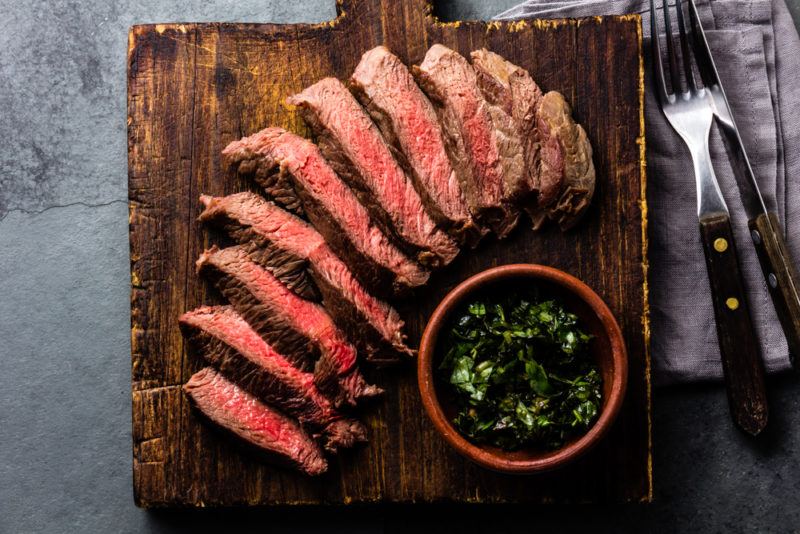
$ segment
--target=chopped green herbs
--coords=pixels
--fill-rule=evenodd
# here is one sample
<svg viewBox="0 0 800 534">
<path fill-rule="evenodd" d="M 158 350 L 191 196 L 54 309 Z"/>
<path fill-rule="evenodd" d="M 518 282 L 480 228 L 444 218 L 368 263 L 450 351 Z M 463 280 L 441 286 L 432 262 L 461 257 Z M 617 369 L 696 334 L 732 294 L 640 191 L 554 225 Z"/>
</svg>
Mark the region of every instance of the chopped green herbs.
<svg viewBox="0 0 800 534">
<path fill-rule="evenodd" d="M 579 329 L 576 316 L 567 312 L 553 300 L 539 301 L 533 296 L 476 300 L 462 308 L 444 338 L 446 355 L 440 366 L 443 379 L 453 387 L 459 412 L 453 420 L 457 429 L 475 442 L 493 444 L 509 450 L 527 446 L 555 449 L 561 447 L 566 440 L 584 434 L 597 418 L 601 403 L 601 377 L 597 366 L 588 353 L 589 336 Z"/>
</svg>

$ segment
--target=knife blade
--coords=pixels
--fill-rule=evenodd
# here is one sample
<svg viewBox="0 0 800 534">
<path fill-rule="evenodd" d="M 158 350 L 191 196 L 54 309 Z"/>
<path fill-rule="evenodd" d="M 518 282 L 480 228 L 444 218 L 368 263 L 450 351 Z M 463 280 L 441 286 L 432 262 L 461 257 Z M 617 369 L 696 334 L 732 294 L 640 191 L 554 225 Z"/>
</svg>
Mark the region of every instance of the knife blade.
<svg viewBox="0 0 800 534">
<path fill-rule="evenodd" d="M 768 209 L 761 192 L 721 81 L 704 31 L 701 25 L 694 0 L 689 0 L 689 9 L 693 33 L 697 42 L 696 51 L 700 52 L 695 55 L 704 85 L 712 96 L 715 121 L 718 126 L 730 160 L 749 226 L 751 239 L 757 253 L 762 272 L 788 345 L 792 365 L 797 368 L 796 359 L 800 351 L 800 277 L 790 255 L 784 239 L 784 232 L 776 214 Z"/>
</svg>

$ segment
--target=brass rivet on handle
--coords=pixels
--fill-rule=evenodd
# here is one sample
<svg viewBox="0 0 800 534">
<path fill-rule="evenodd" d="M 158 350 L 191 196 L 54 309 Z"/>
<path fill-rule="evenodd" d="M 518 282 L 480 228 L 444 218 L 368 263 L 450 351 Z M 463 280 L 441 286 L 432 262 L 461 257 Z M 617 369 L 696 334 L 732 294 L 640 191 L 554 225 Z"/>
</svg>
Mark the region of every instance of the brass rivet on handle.
<svg viewBox="0 0 800 534">
<path fill-rule="evenodd" d="M 734 297 L 731 297 L 726 300 L 726 305 L 730 310 L 734 310 L 738 309 L 739 305 L 739 303 L 738 299 Z"/>
<path fill-rule="evenodd" d="M 716 251 L 721 253 L 722 252 L 726 251 L 728 247 L 728 243 L 726 239 L 722 238 L 718 238 L 714 241 L 713 246 Z"/>
</svg>

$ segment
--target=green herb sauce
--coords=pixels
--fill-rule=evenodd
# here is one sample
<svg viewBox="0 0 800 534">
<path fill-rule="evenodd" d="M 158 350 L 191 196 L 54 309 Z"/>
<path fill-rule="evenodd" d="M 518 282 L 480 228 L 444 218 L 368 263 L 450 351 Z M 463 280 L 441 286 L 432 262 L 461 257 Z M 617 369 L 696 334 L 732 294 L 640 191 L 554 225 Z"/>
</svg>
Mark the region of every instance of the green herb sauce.
<svg viewBox="0 0 800 534">
<path fill-rule="evenodd" d="M 532 295 L 476 300 L 461 309 L 444 337 L 446 354 L 439 368 L 443 379 L 453 387 L 459 412 L 452 421 L 458 430 L 475 442 L 493 444 L 509 451 L 529 446 L 551 450 L 559 448 L 568 440 L 584 434 L 596 420 L 602 403 L 602 381 L 598 367 L 588 353 L 589 337 L 578 326 L 576 316 L 567 312 L 553 300 L 539 301 Z"/>
</svg>

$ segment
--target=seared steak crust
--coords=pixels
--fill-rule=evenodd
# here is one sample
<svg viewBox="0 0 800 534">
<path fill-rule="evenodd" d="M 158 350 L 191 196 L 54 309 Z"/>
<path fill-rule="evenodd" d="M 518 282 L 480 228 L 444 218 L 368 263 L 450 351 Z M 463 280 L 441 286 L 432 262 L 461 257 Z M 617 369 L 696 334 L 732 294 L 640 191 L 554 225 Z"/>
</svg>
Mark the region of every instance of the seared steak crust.
<svg viewBox="0 0 800 534">
<path fill-rule="evenodd" d="M 536 136 L 536 110 L 543 93 L 527 71 L 509 62 L 497 54 L 484 49 L 471 52 L 472 63 L 477 75 L 478 83 L 484 96 L 488 102 L 499 107 L 512 118 L 524 149 L 525 165 L 523 177 L 514 193 L 514 198 L 522 205 L 536 202 L 536 195 L 539 191 L 539 143 Z"/>
<path fill-rule="evenodd" d="M 270 273 L 250 259 L 243 248 L 236 246 L 220 250 L 215 246 L 203 253 L 197 263 L 198 271 L 210 275 L 222 293 L 253 328 L 260 335 L 295 365 L 302 369 L 307 369 L 309 355 L 319 355 L 314 370 L 315 382 L 318 388 L 334 400 L 336 407 L 345 404 L 355 405 L 358 398 L 376 396 L 381 390 L 366 383 L 358 370 L 355 349 L 347 340 L 324 309 L 318 304 L 302 299 L 292 292 Z"/>
<path fill-rule="evenodd" d="M 290 178 L 297 196 L 301 199 L 304 213 L 337 255 L 344 260 L 361 283 L 383 296 L 407 293 L 409 289 L 426 283 L 430 274 L 400 251 L 372 221 L 367 211 L 352 192 L 333 171 L 314 144 L 303 138 L 279 128 L 268 128 L 251 136 L 232 143 L 223 151 L 223 155 L 241 171 L 253 172 L 256 168 L 256 178 L 269 194 L 275 183 L 285 182 Z"/>
<path fill-rule="evenodd" d="M 324 305 L 337 323 L 370 361 L 391 361 L 414 354 L 405 343 L 404 323 L 397 312 L 388 304 L 373 297 L 353 276 L 350 270 L 330 249 L 322 236 L 306 222 L 253 193 L 239 193 L 225 197 L 202 196 L 201 201 L 206 207 L 199 219 L 215 222 L 246 247 L 251 258 L 268 268 L 272 258 L 294 258 L 293 265 L 310 268 L 317 285 L 322 292 Z M 264 254 L 261 250 L 278 251 L 282 253 Z"/>
<path fill-rule="evenodd" d="M 499 106 L 488 103 L 480 91 L 476 73 L 467 60 L 456 52 L 437 43 L 428 51 L 422 64 L 413 69 L 415 77 L 436 108 L 445 134 L 450 158 L 464 189 L 467 201 L 474 217 L 482 224 L 488 225 L 501 237 L 508 235 L 518 222 L 518 211 L 513 204 L 524 176 L 524 150 L 511 117 Z"/>
<path fill-rule="evenodd" d="M 224 198 L 216 198 L 206 195 L 200 195 L 200 201 L 205 208 L 199 217 L 200 222 L 212 222 L 224 229 L 235 241 L 245 248 L 252 259 L 267 269 L 286 286 L 300 296 L 308 300 L 320 300 L 319 292 L 308 270 L 307 256 L 302 255 L 302 248 L 284 246 L 254 231 L 252 227 L 238 224 L 225 218 L 224 210 L 218 208 Z M 257 201 L 266 202 L 254 193 L 239 193 L 226 198 L 242 199 L 246 203 L 248 198 Z"/>
<path fill-rule="evenodd" d="M 423 206 L 422 200 L 408 177 L 396 161 L 378 129 L 340 80 L 333 78 L 325 78 L 298 94 L 287 98 L 288 103 L 299 107 L 302 115 L 316 135 L 320 149 L 334 170 L 351 186 L 361 202 L 387 235 L 392 236 L 398 245 L 424 265 L 433 268 L 449 264 L 460 251 L 456 243 L 436 225 Z"/>
<path fill-rule="evenodd" d="M 481 88 L 487 100 L 503 108 L 513 118 L 525 146 L 528 190 L 521 190 L 520 203 L 530 215 L 535 228 L 539 228 L 547 217 L 556 220 L 564 231 L 575 225 L 590 203 L 593 194 L 595 178 L 591 146 L 582 127 L 573 121 L 569 106 L 560 93 L 550 92 L 544 95 L 526 71 L 492 52 L 482 49 L 471 54 Z"/>
<path fill-rule="evenodd" d="M 360 102 L 369 113 L 393 151 L 395 158 L 413 182 L 426 208 L 437 223 L 461 243 L 476 244 L 484 233 L 476 224 L 469 213 L 461 186 L 448 158 L 442 131 L 434 108 L 416 84 L 407 67 L 384 46 L 378 46 L 363 55 L 350 80 L 351 89 Z"/>
<path fill-rule="evenodd" d="M 563 231 L 573 227 L 580 219 L 590 204 L 594 193 L 596 176 L 593 161 L 593 150 L 585 131 L 571 116 L 571 109 L 561 93 L 551 91 L 544 95 L 540 103 L 538 112 L 539 122 L 539 129 L 550 134 L 552 138 L 558 140 L 563 156 L 563 185 L 555 201 L 548 206 L 548 217 L 556 221 Z"/>
<path fill-rule="evenodd" d="M 185 336 L 208 362 L 246 391 L 298 420 L 316 438 L 323 437 L 326 450 L 333 452 L 342 447 L 346 448 L 366 439 L 366 430 L 358 421 L 344 418 L 318 390 L 313 382 L 313 375 L 299 370 L 263 340 L 231 306 L 218 306 L 214 307 L 202 307 L 184 314 L 180 319 L 180 324 Z"/>
</svg>

